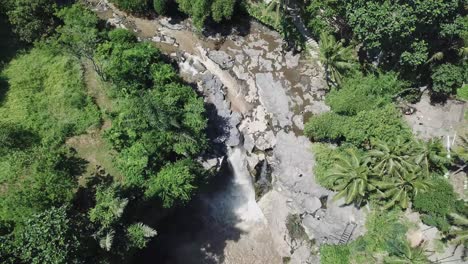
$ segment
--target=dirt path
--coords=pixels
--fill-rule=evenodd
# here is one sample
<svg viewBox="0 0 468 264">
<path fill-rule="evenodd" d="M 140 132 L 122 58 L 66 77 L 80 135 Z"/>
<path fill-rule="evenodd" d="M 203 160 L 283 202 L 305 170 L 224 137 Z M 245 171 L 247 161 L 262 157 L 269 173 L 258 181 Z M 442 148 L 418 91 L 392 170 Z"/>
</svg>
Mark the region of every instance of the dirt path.
<svg viewBox="0 0 468 264">
<path fill-rule="evenodd" d="M 100 168 L 102 168 L 116 179 L 122 179 L 122 176 L 116 168 L 114 167 L 112 154 L 113 152 L 102 137 L 104 131 L 111 126 L 110 120 L 103 116 L 102 124 L 97 128 L 93 128 L 87 131 L 87 133 L 69 138 L 66 142 L 67 145 L 75 149 L 80 157 L 84 159 L 88 162 L 85 174 L 80 177 L 80 183 L 83 184 L 86 180 L 87 177 L 93 176 L 96 171 Z M 83 62 L 84 82 L 86 86 L 88 93 L 93 99 L 100 110 L 103 113 L 112 109 L 112 104 L 106 94 L 102 84 L 98 76 L 89 62 Z"/>
</svg>

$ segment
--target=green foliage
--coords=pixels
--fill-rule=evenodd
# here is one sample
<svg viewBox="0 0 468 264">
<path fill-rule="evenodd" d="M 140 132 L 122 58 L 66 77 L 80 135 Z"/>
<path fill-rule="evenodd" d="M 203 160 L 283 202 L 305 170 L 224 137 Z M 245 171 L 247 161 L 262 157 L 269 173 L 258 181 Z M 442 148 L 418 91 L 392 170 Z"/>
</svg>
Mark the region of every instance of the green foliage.
<svg viewBox="0 0 468 264">
<path fill-rule="evenodd" d="M 422 177 L 419 171 L 411 171 L 406 173 L 402 173 L 399 177 L 384 178 L 384 181 L 374 181 L 373 183 L 379 191 L 381 197 L 385 202 L 382 209 L 386 210 L 395 206 L 398 206 L 404 209 L 408 208 L 411 200 L 419 193 L 428 191 L 431 185 L 427 180 Z"/>
<path fill-rule="evenodd" d="M 2 191 L 0 194 L 0 219 L 20 223 L 35 213 L 38 213 L 53 206 L 60 206 L 69 203 L 73 197 L 73 190 L 77 185 L 71 175 L 71 169 L 77 165 L 72 163 L 73 157 L 67 157 L 66 153 L 45 148 L 36 148 L 27 152 L 13 152 L 6 156 L 2 157 L 0 164 L 0 183 L 2 187 Z"/>
<path fill-rule="evenodd" d="M 406 5 L 394 4 L 390 1 L 358 1 L 354 4 L 350 4 L 347 8 L 347 17 L 349 24 L 353 29 L 354 33 L 359 40 L 363 42 L 367 49 L 391 45 L 391 40 L 396 39 L 404 39 L 410 36 L 415 30 L 415 26 L 417 22 L 417 17 L 415 17 L 410 6 Z"/>
<path fill-rule="evenodd" d="M 372 160 L 374 172 L 380 176 L 393 176 L 407 173 L 413 169 L 415 164 L 411 162 L 410 157 L 410 150 L 411 146 L 410 142 L 404 140 L 398 137 L 397 140 L 393 142 L 389 142 L 377 141 L 373 144 L 373 148 L 367 153 Z"/>
<path fill-rule="evenodd" d="M 0 156 L 6 155 L 11 151 L 16 151 L 29 148 L 33 145 L 39 141 L 38 136 L 16 124 L 11 124 L 0 122 Z"/>
<path fill-rule="evenodd" d="M 111 0 L 111 2 L 115 4 L 120 8 L 126 11 L 132 12 L 135 13 L 144 13 L 148 11 L 149 7 L 149 0 Z"/>
<path fill-rule="evenodd" d="M 126 46 L 126 45 L 130 46 L 132 42 L 133 43 L 137 42 L 137 39 L 134 34 L 132 34 L 129 30 L 125 29 L 118 29 L 118 28 L 112 30 L 108 32 L 108 37 L 111 43 L 114 43 Z"/>
<path fill-rule="evenodd" d="M 440 231 L 447 232 L 451 226 L 448 222 L 447 215 L 453 212 L 456 199 L 457 198 L 452 186 L 446 179 L 441 178 L 433 180 L 432 187 L 430 191 L 422 193 L 418 193 L 413 201 L 413 205 L 416 210 L 424 214 L 422 217 L 423 222 L 429 225 L 437 227 Z"/>
<path fill-rule="evenodd" d="M 338 191 L 334 198 L 336 200 L 345 197 L 345 205 L 354 202 L 359 205 L 366 199 L 368 191 L 373 187 L 369 184 L 373 176 L 367 165 L 367 160 L 353 149 L 348 149 L 345 151 L 338 154 L 335 158 L 335 165 L 328 171 L 327 180 L 331 183 L 333 190 Z"/>
<path fill-rule="evenodd" d="M 230 20 L 234 12 L 234 8 L 236 1 L 234 0 L 213 0 L 212 4 L 211 5 L 211 13 L 212 17 L 215 22 L 220 22 L 224 19 L 226 20 Z"/>
<path fill-rule="evenodd" d="M 307 26 L 312 32 L 315 37 L 319 37 L 322 32 L 329 34 L 333 34 L 335 31 L 335 20 L 339 15 L 341 6 L 339 1 L 335 0 L 311 0 L 306 8 L 308 18 L 308 22 Z"/>
<path fill-rule="evenodd" d="M 431 139 L 427 141 L 418 140 L 415 142 L 414 149 L 413 157 L 416 165 L 420 166 L 425 176 L 429 176 L 433 173 L 437 173 L 442 174 L 446 173 L 447 169 L 451 162 L 450 158 L 447 157 L 447 153 L 440 139 Z"/>
<path fill-rule="evenodd" d="M 341 149 L 332 148 L 326 144 L 320 143 L 313 143 L 312 148 L 313 152 L 316 163 L 314 166 L 314 172 L 315 180 L 322 186 L 326 188 L 330 189 L 334 186 L 328 180 L 327 176 L 327 172 L 332 169 L 335 163 L 335 158 L 341 150 Z"/>
<path fill-rule="evenodd" d="M 399 264 L 403 263 L 408 264 L 423 264 L 430 263 L 429 260 L 425 254 L 425 250 L 424 250 L 423 246 L 412 247 L 407 243 L 401 243 L 403 244 L 396 245 L 390 255 L 385 257 L 384 260 L 384 264 Z"/>
<path fill-rule="evenodd" d="M 100 186 L 96 191 L 96 205 L 90 209 L 89 213 L 89 217 L 91 222 L 95 222 L 99 224 L 102 228 L 108 228 L 118 222 L 124 211 L 124 210 L 128 203 L 128 199 L 120 197 L 117 186 L 112 186 L 108 187 L 104 186 Z"/>
<path fill-rule="evenodd" d="M 194 192 L 197 188 L 196 186 L 197 178 L 199 178 L 201 170 L 200 165 L 189 159 L 181 160 L 165 165 L 158 173 L 158 174 L 150 178 L 148 184 L 148 188 L 144 195 L 150 198 L 158 197 L 163 201 L 163 206 L 167 208 L 173 206 L 176 201 L 184 203 L 189 201 Z"/>
<path fill-rule="evenodd" d="M 153 229 L 152 228 L 141 223 L 131 224 L 127 229 L 127 234 L 129 246 L 127 247 L 132 248 L 141 249 L 145 248 L 148 242 L 152 237 L 156 236 L 157 232 Z"/>
<path fill-rule="evenodd" d="M 157 14 L 163 15 L 166 14 L 169 0 L 153 0 L 153 7 Z"/>
<path fill-rule="evenodd" d="M 331 108 L 335 112 L 342 115 L 354 115 L 361 111 L 379 108 L 391 103 L 393 97 L 408 86 L 406 83 L 398 79 L 397 74 L 391 72 L 384 74 L 363 76 L 359 74 L 354 75 L 344 80 L 338 89 L 333 89 L 326 97 L 326 102 Z"/>
<path fill-rule="evenodd" d="M 436 93 L 446 95 L 450 95 L 454 93 L 457 89 L 461 87 L 465 80 L 463 72 L 463 68 L 452 64 L 444 64 L 437 67 L 434 71 L 431 76 L 433 84 L 431 89 Z"/>
<path fill-rule="evenodd" d="M 428 45 L 425 40 L 420 41 L 416 40 L 416 41 L 412 43 L 409 50 L 403 52 L 400 57 L 400 64 L 403 66 L 412 67 L 416 67 L 424 64 L 427 62 L 429 54 L 428 51 Z"/>
<path fill-rule="evenodd" d="M 193 1 L 189 0 L 175 0 L 178 4 L 180 10 L 185 13 L 192 17 L 194 25 L 200 30 L 203 26 L 205 21 L 209 16 L 210 14 L 209 9 L 210 11 L 210 2 L 207 0 L 197 0 Z"/>
<path fill-rule="evenodd" d="M 343 137 L 345 132 L 343 128 L 347 123 L 348 119 L 335 113 L 331 112 L 327 112 L 318 116 L 314 116 L 309 119 L 305 125 L 304 132 L 308 137 L 318 141 L 323 140 L 339 140 Z"/>
<path fill-rule="evenodd" d="M 41 264 L 44 263 L 75 263 L 77 250 L 80 245 L 71 227 L 71 221 L 68 219 L 65 207 L 59 208 L 51 208 L 39 214 L 34 215 L 26 221 L 24 227 L 15 234 L 15 241 L 16 253 L 23 263 Z"/>
<path fill-rule="evenodd" d="M 320 61 L 324 64 L 325 68 L 327 82 L 335 86 L 341 83 L 341 81 L 344 75 L 355 69 L 356 65 L 356 56 L 352 46 L 345 47 L 343 44 L 345 40 L 337 41 L 333 35 L 328 35 L 327 33 L 321 33 L 320 38 L 319 49 L 320 47 L 319 57 Z"/>
<path fill-rule="evenodd" d="M 54 27 L 56 24 L 56 19 L 54 16 L 54 12 L 56 8 L 56 2 L 52 0 L 5 0 L 6 12 L 10 22 L 13 26 L 14 31 L 20 38 L 22 40 L 26 42 L 33 42 L 53 32 Z"/>
<path fill-rule="evenodd" d="M 82 72 L 78 62 L 66 55 L 55 55 L 49 51 L 36 48 L 12 61 L 4 71 L 10 87 L 5 101 L 0 110 L 0 117 L 4 122 L 17 123 L 26 129 L 36 133 L 41 137 L 44 144 L 54 144 L 61 143 L 66 137 L 84 132 L 88 128 L 99 121 L 99 113 L 89 97 L 85 93 L 82 78 Z"/>
<path fill-rule="evenodd" d="M 99 33 L 97 28 L 98 20 L 97 16 L 91 11 L 79 4 L 75 4 L 70 7 L 63 8 L 57 12 L 57 16 L 63 21 L 63 25 L 59 26 L 56 30 L 58 34 L 58 40 L 66 52 L 70 52 L 79 58 L 84 57 L 90 59 L 92 59 L 98 40 Z"/>
<path fill-rule="evenodd" d="M 369 142 L 373 139 L 381 140 L 387 142 L 394 141 L 399 137 L 407 139 L 412 137 L 411 131 L 408 126 L 401 118 L 401 113 L 392 105 L 390 104 L 379 109 L 359 112 L 356 116 L 352 117 L 345 130 L 344 136 L 347 142 L 349 142 L 357 146 L 360 146 Z"/>
<path fill-rule="evenodd" d="M 156 175 L 159 169 L 168 161 L 178 157 L 182 158 L 195 156 L 206 147 L 206 140 L 205 136 L 206 120 L 204 116 L 204 104 L 191 87 L 182 84 L 174 69 L 169 65 L 159 60 L 159 51 L 146 43 L 138 43 L 122 30 L 114 30 L 109 35 L 111 40 L 98 47 L 104 72 L 119 87 L 125 87 L 124 92 L 118 94 L 116 114 L 113 120 L 111 129 L 106 131 L 106 137 L 115 149 L 119 152 L 117 156 L 117 164 L 124 177 L 124 185 L 145 189 L 146 180 L 152 175 Z M 126 62 L 121 62 L 122 57 L 129 62 L 126 67 Z"/>
<path fill-rule="evenodd" d="M 445 233 L 449 231 L 451 226 L 446 216 L 444 216 L 436 214 L 425 214 L 421 216 L 421 218 L 422 222 L 427 225 L 435 227 L 439 230 Z"/>
<path fill-rule="evenodd" d="M 155 47 L 148 43 L 142 42 L 143 43 L 127 42 L 128 36 L 119 30 L 115 33 L 110 32 L 109 36 L 110 40 L 98 46 L 97 52 L 97 60 L 103 72 L 105 78 L 111 81 L 124 93 L 133 93 L 146 87 L 151 83 L 151 76 L 148 70 L 152 64 L 158 62 L 160 58 L 160 52 Z"/>
<path fill-rule="evenodd" d="M 362 111 L 356 115 L 351 117 L 343 116 L 333 113 L 326 113 L 319 116 L 313 117 L 307 122 L 304 131 L 307 136 L 316 140 L 346 141 L 358 147 L 369 144 L 372 139 L 387 141 L 393 141 L 400 137 L 407 139 L 412 137 L 411 132 L 407 125 L 401 120 L 399 111 L 390 104 L 378 109 Z"/>
<path fill-rule="evenodd" d="M 234 8 L 237 1 L 231 0 L 194 0 L 196 1 L 188 0 L 175 0 L 178 4 L 181 11 L 187 14 L 192 17 L 194 24 L 200 31 L 204 25 L 205 21 L 210 17 L 216 22 L 220 22 L 224 20 L 230 20 L 234 12 Z"/>
<path fill-rule="evenodd" d="M 453 225 L 451 229 L 449 234 L 451 237 L 451 242 L 455 244 L 460 244 L 466 246 L 464 247 L 468 246 L 468 219 L 467 215 L 468 215 L 466 212 L 460 214 L 456 213 L 452 213 L 449 215 L 451 220 L 451 223 L 453 223 Z"/>
<path fill-rule="evenodd" d="M 347 264 L 351 262 L 349 262 L 350 256 L 350 251 L 348 246 L 346 245 L 325 245 L 327 244 L 320 246 L 320 263 L 325 264 Z"/>
<path fill-rule="evenodd" d="M 457 89 L 457 99 L 461 100 L 468 101 L 468 84 L 464 84 L 461 88 Z"/>
</svg>

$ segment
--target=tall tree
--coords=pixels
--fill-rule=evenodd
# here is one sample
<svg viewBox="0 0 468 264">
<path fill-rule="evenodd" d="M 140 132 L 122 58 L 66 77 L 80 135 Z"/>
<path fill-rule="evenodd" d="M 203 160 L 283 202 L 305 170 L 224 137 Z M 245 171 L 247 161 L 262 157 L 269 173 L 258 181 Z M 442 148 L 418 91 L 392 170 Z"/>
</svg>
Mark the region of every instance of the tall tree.
<svg viewBox="0 0 468 264">
<path fill-rule="evenodd" d="M 343 75 L 352 70 L 356 67 L 356 62 L 355 53 L 352 46 L 345 47 L 343 44 L 343 41 L 337 41 L 333 35 L 325 33 L 321 33 L 319 45 L 320 50 L 319 54 L 319 58 L 322 64 L 324 64 L 326 75 L 326 79 L 328 83 L 334 86 L 340 84 L 342 79 Z"/>
<path fill-rule="evenodd" d="M 21 40 L 28 42 L 33 42 L 53 32 L 54 27 L 56 24 L 56 18 L 54 14 L 56 7 L 55 1 L 51 0 L 7 0 L 6 3 L 7 14 L 10 22 L 14 28 L 14 32 L 17 33 Z"/>
</svg>

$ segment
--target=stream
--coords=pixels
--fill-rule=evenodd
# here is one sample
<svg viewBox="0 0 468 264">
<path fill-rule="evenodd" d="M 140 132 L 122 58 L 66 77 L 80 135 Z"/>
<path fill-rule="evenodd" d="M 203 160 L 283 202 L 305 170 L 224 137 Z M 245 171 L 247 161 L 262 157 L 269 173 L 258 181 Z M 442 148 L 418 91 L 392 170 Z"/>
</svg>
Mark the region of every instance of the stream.
<svg viewBox="0 0 468 264">
<path fill-rule="evenodd" d="M 133 30 L 140 40 L 150 41 L 177 64 L 184 80 L 195 85 L 204 98 L 208 114 L 208 135 L 214 152 L 203 160 L 204 167 L 218 169 L 218 173 L 207 188 L 199 193 L 188 205 L 173 212 L 157 229 L 158 235 L 144 252 L 135 257 L 135 263 L 226 263 L 245 264 L 282 263 L 287 260 L 291 263 L 320 263 L 316 253 L 320 243 L 336 243 L 349 222 L 357 224 L 353 238 L 363 232 L 366 213 L 353 207 L 331 202 L 332 192 L 321 187 L 315 182 L 313 174 L 314 159 L 310 142 L 302 133 L 307 118 L 330 110 L 324 103 L 325 85 L 322 66 L 314 59 L 304 54 L 297 54 L 284 49 L 285 43 L 278 33 L 254 21 L 246 20 L 241 23 L 203 37 L 194 32 L 189 20 L 180 21 L 163 17 L 154 19 L 134 17 L 124 13 L 105 1 L 91 0 L 91 8 L 103 19 L 113 26 Z M 292 238 L 286 226 L 290 215 L 298 215 L 306 238 Z"/>
</svg>

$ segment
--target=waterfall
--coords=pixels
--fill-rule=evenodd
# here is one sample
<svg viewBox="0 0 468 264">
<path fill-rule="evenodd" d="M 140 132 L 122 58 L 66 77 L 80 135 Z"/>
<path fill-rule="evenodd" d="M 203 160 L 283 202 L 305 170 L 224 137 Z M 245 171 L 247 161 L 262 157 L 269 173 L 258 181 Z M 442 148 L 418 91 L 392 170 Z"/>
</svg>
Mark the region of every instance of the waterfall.
<svg viewBox="0 0 468 264">
<path fill-rule="evenodd" d="M 233 209 L 240 221 L 239 224 L 241 225 L 258 222 L 266 222 L 265 218 L 255 199 L 255 192 L 253 184 L 253 180 L 247 168 L 246 154 L 244 149 L 240 147 L 235 147 L 230 150 L 228 154 L 228 160 L 233 174 L 231 187 L 226 194 L 228 199 L 231 199 Z"/>
</svg>

